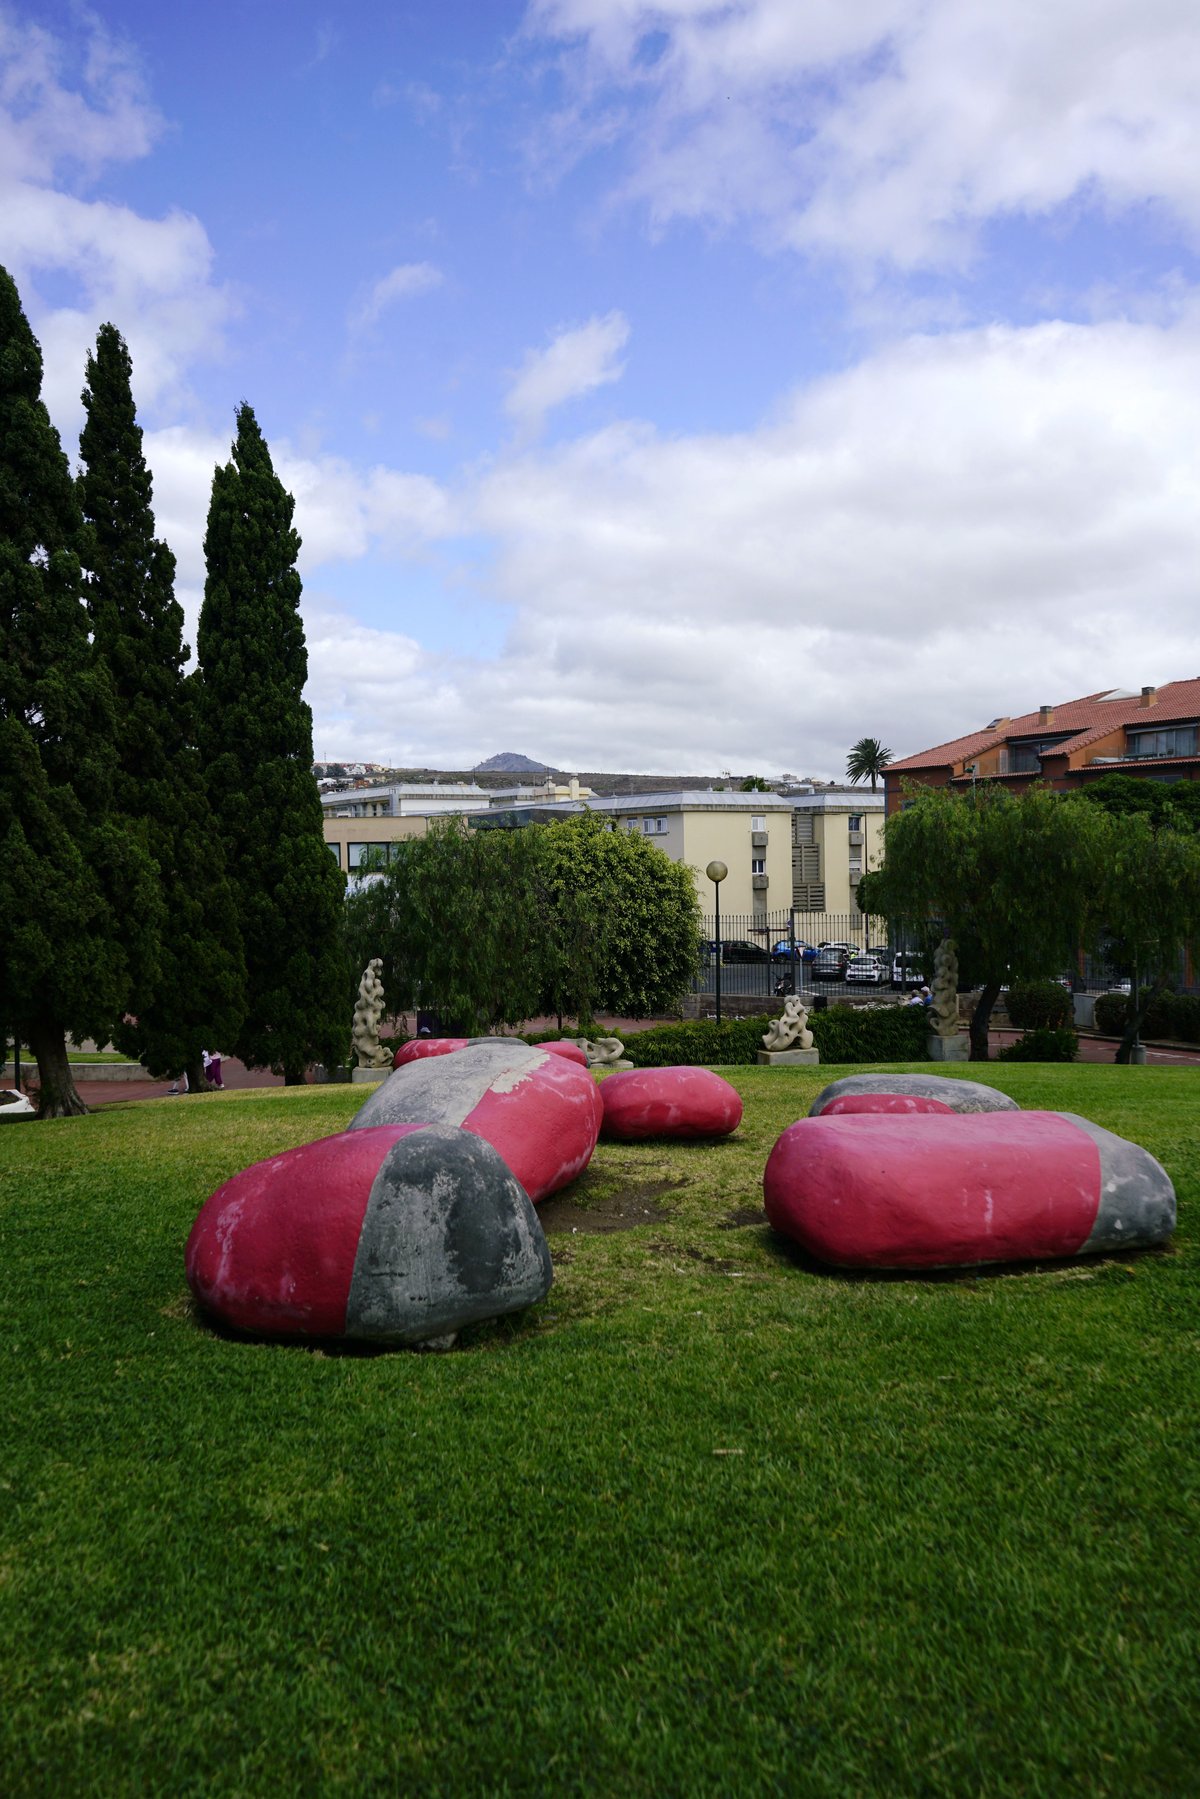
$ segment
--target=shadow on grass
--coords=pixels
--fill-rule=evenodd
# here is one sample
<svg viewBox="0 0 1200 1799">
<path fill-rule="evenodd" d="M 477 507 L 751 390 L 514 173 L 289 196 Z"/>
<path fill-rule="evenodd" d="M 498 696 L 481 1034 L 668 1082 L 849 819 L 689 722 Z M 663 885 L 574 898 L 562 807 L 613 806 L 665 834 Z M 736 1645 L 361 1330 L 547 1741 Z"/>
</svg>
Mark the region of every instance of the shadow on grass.
<svg viewBox="0 0 1200 1799">
<path fill-rule="evenodd" d="M 1107 1265 L 1135 1265 L 1146 1260 L 1168 1259 L 1176 1253 L 1171 1245 L 1121 1251 L 1103 1251 L 1091 1255 L 980 1263 L 952 1267 L 877 1269 L 850 1269 L 822 1262 L 772 1228 L 763 1216 L 757 1239 L 760 1246 L 779 1266 L 849 1284 L 891 1284 L 916 1281 L 934 1284 L 972 1284 L 978 1281 L 1083 1270 L 1095 1271 Z"/>
</svg>

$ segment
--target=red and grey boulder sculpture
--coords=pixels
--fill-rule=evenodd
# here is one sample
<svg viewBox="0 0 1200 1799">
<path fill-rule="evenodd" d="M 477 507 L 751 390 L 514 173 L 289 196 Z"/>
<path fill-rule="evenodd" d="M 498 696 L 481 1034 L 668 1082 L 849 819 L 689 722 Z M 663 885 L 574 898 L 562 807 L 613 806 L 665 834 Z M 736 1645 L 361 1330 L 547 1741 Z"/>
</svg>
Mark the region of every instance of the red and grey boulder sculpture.
<svg viewBox="0 0 1200 1799">
<path fill-rule="evenodd" d="M 454 1128 L 401 1125 L 337 1134 L 250 1166 L 211 1195 L 195 1221 L 186 1250 L 187 1281 L 201 1306 L 225 1325 L 260 1334 L 348 1338 L 396 1344 L 420 1343 L 532 1304 L 547 1294 L 553 1274 L 546 1241 L 530 1201 L 497 1152 L 477 1136 Z"/>
<path fill-rule="evenodd" d="M 764 1176 L 765 1207 L 771 1224 L 819 1259 L 842 1267 L 916 1269 L 1071 1256 L 1162 1243 L 1175 1227 L 1175 1193 L 1167 1173 L 1145 1150 L 1071 1113 L 1019 1112 L 987 1115 L 840 1115 L 803 1118 L 783 1133 L 771 1153 Z"/>
<path fill-rule="evenodd" d="M 386 1124 L 429 1122 L 459 1126 L 485 1139 L 499 1152 L 535 1204 L 580 1175 L 594 1152 L 603 1111 L 594 1077 L 572 1061 L 512 1039 L 486 1039 L 471 1044 L 451 1055 L 424 1059 L 395 1070 L 371 1095 L 350 1123 L 351 1132 Z"/>
<path fill-rule="evenodd" d="M 942 1109 L 963 1114 L 1019 1111 L 1019 1107 L 1009 1096 L 982 1083 L 921 1073 L 898 1073 L 867 1073 L 846 1077 L 825 1087 L 813 1102 L 808 1116 L 877 1109 L 891 1112 L 909 1109 L 892 1103 L 876 1108 L 861 1103 L 872 1096 L 885 1095 L 889 1101 L 904 1098 L 938 1101 Z M 937 1110 L 937 1107 L 913 1107 L 912 1110 Z M 856 1102 L 852 1107 L 844 1102 L 852 1099 Z"/>
<path fill-rule="evenodd" d="M 632 1070 L 611 1074 L 599 1086 L 603 1105 L 603 1133 L 609 1137 L 627 1141 L 658 1137 L 693 1139 L 723 1137 L 736 1129 L 742 1118 L 742 1100 L 731 1084 L 707 1068 L 688 1066 Z"/>
<path fill-rule="evenodd" d="M 393 1059 L 393 1069 L 405 1066 L 414 1061 L 450 1054 L 467 1047 L 470 1040 L 465 1038 L 444 1038 L 418 1037 L 399 1047 Z"/>
<path fill-rule="evenodd" d="M 587 1055 L 576 1042 L 565 1040 L 556 1040 L 547 1042 L 542 1046 L 548 1053 L 560 1056 L 585 1068 L 589 1066 Z"/>
</svg>

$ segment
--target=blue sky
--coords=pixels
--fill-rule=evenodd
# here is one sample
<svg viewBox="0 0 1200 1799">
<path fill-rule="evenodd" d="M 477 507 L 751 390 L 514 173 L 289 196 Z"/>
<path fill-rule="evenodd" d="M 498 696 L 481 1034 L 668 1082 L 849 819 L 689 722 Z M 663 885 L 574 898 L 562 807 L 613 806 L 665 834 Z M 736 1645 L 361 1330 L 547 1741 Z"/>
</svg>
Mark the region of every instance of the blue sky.
<svg viewBox="0 0 1200 1799">
<path fill-rule="evenodd" d="M 0 7 L 0 248 L 45 349 L 47 404 L 73 452 L 85 353 L 106 317 L 128 336 L 162 530 L 179 557 L 179 592 L 193 621 L 204 582 L 201 543 L 213 462 L 227 453 L 236 403 L 250 400 L 297 500 L 317 753 L 465 767 L 504 747 L 571 768 L 840 773 L 848 744 L 869 732 L 903 754 L 1039 703 L 1194 674 L 1200 463 L 1193 418 L 1200 350 L 1196 249 L 1200 212 L 1200 32 L 1190 0 L 860 0 L 485 0 L 392 8 L 213 1 L 203 9 L 115 3 Z"/>
</svg>

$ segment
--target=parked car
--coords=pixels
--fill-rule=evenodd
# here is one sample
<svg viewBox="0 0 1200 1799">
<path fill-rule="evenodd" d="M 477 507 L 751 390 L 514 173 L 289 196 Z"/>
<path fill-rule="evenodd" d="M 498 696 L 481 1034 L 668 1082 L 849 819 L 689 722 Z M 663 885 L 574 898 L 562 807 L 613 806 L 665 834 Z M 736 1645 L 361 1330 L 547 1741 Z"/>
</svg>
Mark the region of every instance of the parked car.
<svg viewBox="0 0 1200 1799">
<path fill-rule="evenodd" d="M 828 979 L 839 980 L 843 978 L 850 958 L 849 946 L 838 944 L 828 944 L 819 949 L 816 957 L 811 966 L 812 979 Z"/>
<path fill-rule="evenodd" d="M 752 942 L 748 940 L 722 940 L 722 962 L 727 963 L 765 962 L 771 960 L 771 954 L 765 945 Z"/>
<path fill-rule="evenodd" d="M 893 987 L 911 987 L 924 985 L 925 979 L 922 958 L 915 952 L 907 951 L 897 951 L 894 956 L 891 971 L 891 982 Z"/>
<path fill-rule="evenodd" d="M 817 947 L 797 938 L 794 945 L 795 959 L 806 963 L 814 962 L 818 953 Z M 788 939 L 782 939 L 773 946 L 771 953 L 773 960 L 789 960 L 792 953 L 792 946 Z"/>
<path fill-rule="evenodd" d="M 888 964 L 880 955 L 864 952 L 852 955 L 845 969 L 844 978 L 847 983 L 866 983 L 881 985 L 890 978 L 890 969 Z"/>
</svg>

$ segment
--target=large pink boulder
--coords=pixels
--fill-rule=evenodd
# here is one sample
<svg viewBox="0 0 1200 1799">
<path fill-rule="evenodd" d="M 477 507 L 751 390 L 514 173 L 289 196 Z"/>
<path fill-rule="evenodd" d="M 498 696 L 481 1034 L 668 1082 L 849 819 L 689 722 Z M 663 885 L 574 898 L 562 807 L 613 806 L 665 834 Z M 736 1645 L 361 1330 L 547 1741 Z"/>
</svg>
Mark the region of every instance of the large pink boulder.
<svg viewBox="0 0 1200 1799">
<path fill-rule="evenodd" d="M 957 1113 L 1013 1112 L 1019 1110 L 1015 1101 L 997 1089 L 971 1079 L 942 1076 L 920 1072 L 867 1072 L 841 1078 L 827 1086 L 820 1092 L 810 1107 L 810 1117 L 847 1109 L 842 1102 L 851 1098 L 859 1100 L 875 1094 L 939 1101 L 944 1109 Z"/>
<path fill-rule="evenodd" d="M 325 1138 L 253 1165 L 226 1182 L 205 1203 L 190 1234 L 185 1257 L 188 1283 L 203 1309 L 229 1327 L 263 1334 L 358 1338 L 393 1343 L 419 1343 L 532 1303 L 547 1293 L 552 1275 L 545 1238 L 527 1196 L 495 1150 L 471 1133 L 447 1127 L 391 1125 Z"/>
<path fill-rule="evenodd" d="M 480 1136 L 496 1148 L 535 1204 L 575 1179 L 588 1164 L 597 1140 L 602 1114 L 601 1094 L 591 1073 L 570 1060 L 508 1037 L 474 1041 L 454 1054 L 420 1060 L 395 1070 L 377 1087 L 351 1122 L 351 1132 L 385 1124 L 428 1122 L 457 1125 Z"/>
<path fill-rule="evenodd" d="M 631 1070 L 608 1075 L 601 1084 L 604 1135 L 623 1140 L 639 1140 L 654 1137 L 689 1139 L 723 1137 L 736 1129 L 742 1118 L 742 1099 L 729 1082 L 704 1067 L 674 1067 Z"/>
<path fill-rule="evenodd" d="M 1166 1172 L 1145 1150 L 1077 1116 L 1040 1111 L 954 1115 L 825 1115 L 801 1119 L 781 1134 L 763 1174 L 765 1207 L 772 1225 L 821 1260 L 845 1267 L 923 1268 L 1079 1255 L 1119 1247 L 1140 1247 L 1163 1242 L 1175 1226 L 1175 1194 Z"/>
<path fill-rule="evenodd" d="M 393 1057 L 393 1068 L 398 1068 L 428 1057 L 438 1057 L 466 1048 L 470 1040 L 463 1038 L 444 1038 L 418 1037 L 399 1047 Z"/>
</svg>

